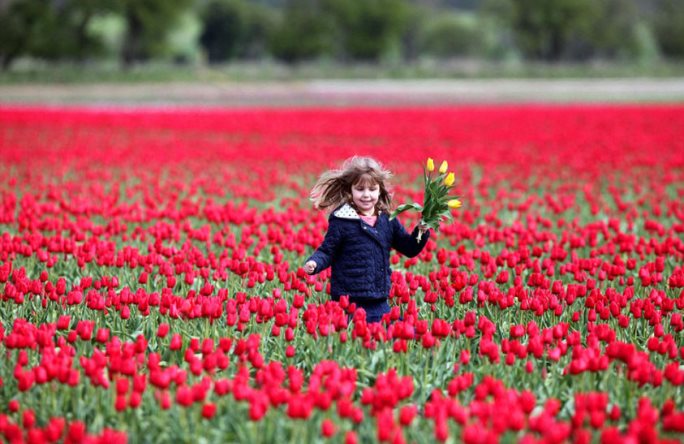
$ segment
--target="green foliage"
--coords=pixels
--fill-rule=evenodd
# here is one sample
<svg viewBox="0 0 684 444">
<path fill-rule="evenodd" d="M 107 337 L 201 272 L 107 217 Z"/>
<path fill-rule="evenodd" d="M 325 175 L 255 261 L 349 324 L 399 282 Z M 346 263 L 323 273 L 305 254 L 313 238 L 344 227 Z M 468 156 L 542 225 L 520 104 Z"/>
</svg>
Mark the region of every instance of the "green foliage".
<svg viewBox="0 0 684 444">
<path fill-rule="evenodd" d="M 290 0 L 285 7 L 282 19 L 271 36 L 269 46 L 272 53 L 276 58 L 289 63 L 293 63 L 308 59 L 318 58 L 332 50 L 332 37 L 330 30 L 329 18 L 325 16 L 322 3 L 318 0 Z"/>
<path fill-rule="evenodd" d="M 102 1 L 92 0 L 70 0 L 60 5 L 53 2 L 52 6 L 48 8 L 42 24 L 41 31 L 37 36 L 32 53 L 32 55 L 49 60 L 65 59 L 82 61 L 89 57 L 99 55 L 103 49 L 103 43 L 100 37 L 90 32 L 89 25 L 95 17 L 109 12 L 114 8 L 116 2 L 106 0 Z"/>
<path fill-rule="evenodd" d="M 478 16 L 479 24 L 483 30 L 485 39 L 483 51 L 483 55 L 489 59 L 498 60 L 520 59 L 519 50 L 515 44 L 513 28 L 514 6 L 511 0 L 483 0 L 482 4 L 478 12 Z"/>
<path fill-rule="evenodd" d="M 13 2 L 6 6 L 0 6 L 0 62 L 3 69 L 7 69 L 16 58 L 30 51 L 32 44 L 39 35 L 41 28 L 41 23 L 47 13 L 48 7 L 44 1 L 38 0 L 31 1 Z"/>
<path fill-rule="evenodd" d="M 377 61 L 397 42 L 406 23 L 407 5 L 406 0 L 324 0 L 333 25 L 335 27 L 336 39 L 340 44 L 338 48 L 343 58 L 365 61 Z"/>
<path fill-rule="evenodd" d="M 121 51 L 126 25 L 122 17 L 112 12 L 105 14 L 99 15 L 93 18 L 89 24 L 88 28 L 88 32 L 100 40 L 102 45 L 102 56 L 105 58 L 110 58 L 118 55 Z"/>
<path fill-rule="evenodd" d="M 4 7 L 0 2 L 0 59 L 5 70 L 17 57 L 28 55 L 48 60 L 81 60 L 100 53 L 103 46 L 100 37 L 90 32 L 89 23 L 97 16 L 113 9 L 115 2 L 108 0 L 71 0 L 60 2 L 49 2 L 38 0 L 17 0 L 8 2 Z"/>
<path fill-rule="evenodd" d="M 447 13 L 433 17 L 427 22 L 422 30 L 420 40 L 420 47 L 421 53 L 439 57 L 472 56 L 482 52 L 484 41 L 483 29 L 477 16 L 471 13 Z"/>
<path fill-rule="evenodd" d="M 661 51 L 667 56 L 675 58 L 684 58 L 684 8 L 681 0 L 658 0 L 657 5 L 654 23 L 654 28 Z"/>
<path fill-rule="evenodd" d="M 265 56 L 268 36 L 273 26 L 273 18 L 269 10 L 261 6 L 241 0 L 212 0 L 201 11 L 202 30 L 200 41 L 210 63 L 223 62 L 237 58 L 256 58 Z"/>
<path fill-rule="evenodd" d="M 637 0 L 602 0 L 598 1 L 582 0 L 577 1 L 565 0 L 485 0 L 480 17 L 492 20 L 500 27 L 500 41 L 505 42 L 508 38 L 508 44 L 521 52 L 526 58 L 545 61 L 603 59 L 613 59 L 643 61 L 652 61 L 658 57 L 657 43 L 648 19 L 647 8 Z"/>
<path fill-rule="evenodd" d="M 590 37 L 592 41 L 594 51 L 605 57 L 616 57 L 627 51 L 629 51 L 636 46 L 634 42 L 636 37 L 636 26 L 638 22 L 638 10 L 634 0 L 605 0 L 598 3 L 599 11 L 597 18 L 592 27 Z"/>
<path fill-rule="evenodd" d="M 654 41 L 654 36 L 642 17 L 642 13 L 636 0 L 603 0 L 596 3 L 597 12 L 595 18 L 592 22 L 590 30 L 586 36 L 578 37 L 575 43 L 575 55 L 579 57 L 592 57 L 604 59 L 643 60 L 653 60 L 657 55 L 657 46 Z"/>
<path fill-rule="evenodd" d="M 177 66 L 180 64 L 188 64 L 198 62 L 202 60 L 202 52 L 199 40 L 202 25 L 198 16 L 193 11 L 187 10 L 179 19 L 177 25 L 172 28 L 167 39 L 167 43 L 168 49 L 166 50 L 171 61 Z"/>
<path fill-rule="evenodd" d="M 201 50 L 210 64 L 246 60 L 266 61 L 273 58 L 290 63 L 317 60 L 342 62 L 385 62 L 399 58 L 401 62 L 417 60 L 423 55 L 429 56 L 426 60 L 464 57 L 504 61 L 578 61 L 604 59 L 643 63 L 657 60 L 660 54 L 671 59 L 684 58 L 684 11 L 679 0 L 471 0 L 439 0 L 428 2 L 403 0 L 0 0 L 0 67 L 6 70 L 18 59 L 78 62 L 103 60 L 115 54 L 128 67 L 137 62 L 199 59 Z M 104 28 L 110 23 L 116 23 L 116 31 Z"/>
<path fill-rule="evenodd" d="M 148 60 L 155 56 L 162 56 L 166 54 L 168 49 L 167 38 L 170 32 L 187 9 L 193 4 L 193 0 L 120 0 L 119 5 L 119 11 L 124 18 L 127 26 L 121 57 L 125 65 L 130 65 L 134 62 Z"/>
<path fill-rule="evenodd" d="M 331 55 L 343 60 L 366 61 L 377 61 L 394 46 L 398 46 L 401 33 L 406 23 L 405 19 L 407 10 L 405 0 L 291 0 L 286 4 L 282 20 L 272 36 L 271 47 L 274 56 L 287 62 L 294 62 Z"/>
<path fill-rule="evenodd" d="M 572 41 L 588 33 L 598 14 L 598 3 L 591 0 L 512 0 L 512 26 L 517 44 L 523 53 L 529 58 L 552 61 L 561 59 L 570 49 Z"/>
</svg>

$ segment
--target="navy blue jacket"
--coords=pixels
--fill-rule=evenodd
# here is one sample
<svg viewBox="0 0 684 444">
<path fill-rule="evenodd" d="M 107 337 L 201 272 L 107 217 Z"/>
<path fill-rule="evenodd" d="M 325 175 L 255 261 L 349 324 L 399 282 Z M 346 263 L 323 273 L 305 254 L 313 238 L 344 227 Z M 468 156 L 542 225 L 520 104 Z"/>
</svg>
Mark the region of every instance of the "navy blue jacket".
<svg viewBox="0 0 684 444">
<path fill-rule="evenodd" d="M 338 301 L 340 296 L 345 295 L 360 299 L 383 299 L 388 297 L 391 283 L 390 250 L 392 248 L 409 257 L 414 257 L 420 253 L 428 241 L 429 231 L 424 234 L 420 242 L 417 242 L 418 227 L 409 235 L 397 218 L 390 220 L 387 214 L 380 213 L 374 227 L 366 224 L 349 204 L 345 204 L 330 214 L 328 231 L 322 244 L 307 261 L 312 260 L 316 263 L 315 274 L 331 266 L 332 268 L 331 285 L 331 298 Z"/>
</svg>

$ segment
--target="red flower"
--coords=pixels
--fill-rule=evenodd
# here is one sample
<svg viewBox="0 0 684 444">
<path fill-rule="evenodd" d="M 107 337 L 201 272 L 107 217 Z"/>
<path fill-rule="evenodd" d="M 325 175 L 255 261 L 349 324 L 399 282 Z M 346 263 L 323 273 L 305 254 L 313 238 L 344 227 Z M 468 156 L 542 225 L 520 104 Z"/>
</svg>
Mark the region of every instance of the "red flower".
<svg viewBox="0 0 684 444">
<path fill-rule="evenodd" d="M 286 351 L 285 353 L 286 357 L 291 358 L 295 355 L 295 347 L 291 345 L 289 345 L 286 347 Z"/>
<path fill-rule="evenodd" d="M 205 403 L 202 407 L 202 416 L 206 419 L 210 419 L 214 417 L 216 412 L 216 405 L 213 403 Z"/>
<path fill-rule="evenodd" d="M 169 331 L 169 325 L 166 323 L 160 323 L 158 327 L 157 333 L 157 337 L 162 338 L 166 337 Z"/>
<path fill-rule="evenodd" d="M 185 385 L 178 387 L 176 394 L 176 402 L 180 405 L 186 407 L 192 405 L 193 401 L 193 392 L 191 388 Z"/>
<path fill-rule="evenodd" d="M 27 409 L 23 411 L 22 420 L 22 424 L 25 429 L 31 429 L 35 424 L 35 414 L 33 410 L 31 409 Z"/>
<path fill-rule="evenodd" d="M 344 439 L 345 444 L 357 444 L 358 440 L 356 432 L 349 430 L 345 435 L 345 441 Z"/>
<path fill-rule="evenodd" d="M 70 442 L 77 443 L 82 442 L 85 437 L 86 433 L 86 426 L 83 422 L 79 421 L 75 421 L 68 425 L 67 437 L 67 441 Z"/>
<path fill-rule="evenodd" d="M 406 405 L 400 409 L 399 418 L 400 422 L 403 426 L 407 426 L 411 424 L 417 413 L 417 407 L 414 405 Z"/>
<path fill-rule="evenodd" d="M 328 419 L 324 419 L 322 422 L 321 427 L 321 435 L 327 438 L 331 437 L 336 433 L 336 429 L 335 425 L 332 420 Z"/>
<path fill-rule="evenodd" d="M 8 411 L 15 413 L 19 411 L 20 407 L 20 404 L 18 400 L 14 399 L 13 399 L 8 402 Z"/>
<path fill-rule="evenodd" d="M 119 412 L 125 411 L 128 406 L 127 399 L 126 401 L 126 396 L 122 394 L 117 394 L 115 400 L 115 410 Z"/>
<path fill-rule="evenodd" d="M 169 350 L 180 350 L 182 346 L 182 338 L 180 334 L 176 333 L 172 336 L 169 346 Z"/>
</svg>

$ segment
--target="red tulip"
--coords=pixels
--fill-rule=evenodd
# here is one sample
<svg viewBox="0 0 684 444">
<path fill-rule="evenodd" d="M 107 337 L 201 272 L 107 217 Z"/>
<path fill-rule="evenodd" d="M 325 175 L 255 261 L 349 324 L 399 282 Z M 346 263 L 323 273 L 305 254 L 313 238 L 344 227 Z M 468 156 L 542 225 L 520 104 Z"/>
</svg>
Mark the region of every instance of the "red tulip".
<svg viewBox="0 0 684 444">
<path fill-rule="evenodd" d="M 334 423 L 329 419 L 324 419 L 321 425 L 321 435 L 324 437 L 328 438 L 333 436 L 336 432 L 336 428 Z"/>
</svg>

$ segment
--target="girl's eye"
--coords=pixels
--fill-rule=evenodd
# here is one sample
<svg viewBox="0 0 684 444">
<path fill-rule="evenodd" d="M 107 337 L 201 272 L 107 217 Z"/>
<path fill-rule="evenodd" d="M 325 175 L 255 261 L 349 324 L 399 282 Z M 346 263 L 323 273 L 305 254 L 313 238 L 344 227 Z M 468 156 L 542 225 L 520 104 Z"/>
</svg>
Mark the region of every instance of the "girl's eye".
<svg viewBox="0 0 684 444">
<path fill-rule="evenodd" d="M 362 192 L 367 189 L 371 192 L 374 192 L 379 190 L 379 187 L 375 186 L 369 187 L 367 188 L 363 186 L 354 187 L 355 190 L 361 192 Z"/>
</svg>

